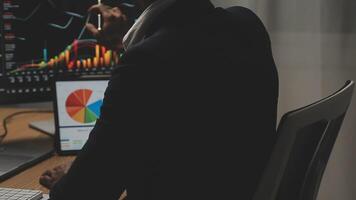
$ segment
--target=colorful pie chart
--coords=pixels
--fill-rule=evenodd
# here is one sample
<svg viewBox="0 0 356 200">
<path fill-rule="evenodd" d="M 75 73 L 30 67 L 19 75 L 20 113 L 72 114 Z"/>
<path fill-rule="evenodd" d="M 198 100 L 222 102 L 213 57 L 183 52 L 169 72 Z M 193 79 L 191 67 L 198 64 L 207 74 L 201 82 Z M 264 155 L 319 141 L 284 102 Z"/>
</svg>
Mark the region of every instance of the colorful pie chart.
<svg viewBox="0 0 356 200">
<path fill-rule="evenodd" d="M 92 97 L 93 91 L 89 89 L 80 89 L 73 92 L 67 97 L 66 102 L 66 110 L 69 116 L 75 121 L 81 124 L 87 124 L 95 122 L 100 116 L 100 109 L 102 105 L 103 101 L 102 99 L 93 99 Z"/>
</svg>

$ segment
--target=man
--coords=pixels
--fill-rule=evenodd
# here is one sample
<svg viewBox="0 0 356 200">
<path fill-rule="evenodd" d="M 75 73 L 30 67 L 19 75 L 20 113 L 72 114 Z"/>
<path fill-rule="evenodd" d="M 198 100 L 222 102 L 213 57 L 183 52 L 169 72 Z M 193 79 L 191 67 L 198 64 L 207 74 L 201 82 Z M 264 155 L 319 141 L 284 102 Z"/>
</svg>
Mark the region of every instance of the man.
<svg viewBox="0 0 356 200">
<path fill-rule="evenodd" d="M 104 17 L 105 24 L 101 32 L 92 25 L 88 25 L 88 29 L 103 43 L 114 49 L 125 48 L 122 64 L 114 71 L 105 95 L 102 114 L 83 149 L 67 172 L 67 167 L 61 167 L 44 174 L 40 181 L 52 187 L 50 195 L 52 200 L 91 199 L 116 200 L 125 189 L 130 200 L 235 199 L 252 199 L 274 143 L 278 92 L 278 79 L 268 35 L 260 20 L 249 10 L 239 7 L 235 7 L 227 10 L 216 8 L 207 0 L 140 0 L 140 5 L 146 9 L 138 20 L 125 36 L 127 16 L 120 9 L 103 6 L 92 7 L 90 11 L 94 13 L 100 12 Z"/>
</svg>

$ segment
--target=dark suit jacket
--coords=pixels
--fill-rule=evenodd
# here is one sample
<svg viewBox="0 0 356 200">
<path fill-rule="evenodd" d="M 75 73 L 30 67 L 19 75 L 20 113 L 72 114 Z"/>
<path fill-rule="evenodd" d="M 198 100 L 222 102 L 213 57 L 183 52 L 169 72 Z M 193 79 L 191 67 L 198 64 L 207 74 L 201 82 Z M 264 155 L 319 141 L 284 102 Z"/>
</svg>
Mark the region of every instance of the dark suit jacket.
<svg viewBox="0 0 356 200">
<path fill-rule="evenodd" d="M 241 7 L 235 7 L 228 10 L 216 8 L 208 1 L 192 1 L 186 3 L 178 2 L 160 16 L 151 27 L 145 40 L 129 49 L 123 57 L 121 65 L 114 71 L 105 95 L 101 118 L 97 122 L 87 143 L 66 176 L 51 190 L 51 198 L 55 200 L 90 199 L 116 200 L 122 192 L 127 188 L 129 200 L 150 200 L 251 199 L 275 141 L 275 134 L 278 91 L 278 79 L 268 34 L 258 17 L 249 10 Z"/>
</svg>

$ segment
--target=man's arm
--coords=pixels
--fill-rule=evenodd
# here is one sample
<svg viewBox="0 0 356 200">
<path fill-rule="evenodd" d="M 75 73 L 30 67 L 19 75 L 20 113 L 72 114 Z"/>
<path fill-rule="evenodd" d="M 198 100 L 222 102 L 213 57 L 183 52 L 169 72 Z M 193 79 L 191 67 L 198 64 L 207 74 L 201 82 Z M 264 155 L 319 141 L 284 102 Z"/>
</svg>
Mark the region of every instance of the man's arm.
<svg viewBox="0 0 356 200">
<path fill-rule="evenodd" d="M 126 184 L 130 162 L 129 156 L 133 156 L 127 150 L 134 145 L 129 143 L 128 132 L 128 120 L 132 120 L 129 111 L 134 111 L 132 102 L 135 102 L 137 92 L 128 92 L 136 88 L 130 87 L 138 84 L 131 84 L 131 79 L 125 77 L 131 77 L 133 81 L 137 81 L 129 70 L 125 70 L 129 67 L 124 67 L 115 71 L 105 94 L 104 102 L 101 110 L 102 114 L 91 133 L 87 142 L 68 172 L 54 187 L 51 191 L 50 195 L 52 200 L 89 199 L 103 199 L 108 200 L 113 199 L 117 200 L 126 187 L 125 182 Z"/>
</svg>

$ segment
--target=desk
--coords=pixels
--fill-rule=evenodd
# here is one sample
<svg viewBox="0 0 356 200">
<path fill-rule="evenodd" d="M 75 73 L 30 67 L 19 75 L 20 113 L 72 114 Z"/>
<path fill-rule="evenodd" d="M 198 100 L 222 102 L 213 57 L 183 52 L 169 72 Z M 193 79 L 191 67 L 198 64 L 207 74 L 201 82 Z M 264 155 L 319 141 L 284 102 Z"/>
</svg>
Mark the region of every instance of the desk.
<svg viewBox="0 0 356 200">
<path fill-rule="evenodd" d="M 40 176 L 45 170 L 50 169 L 58 165 L 70 162 L 75 158 L 73 156 L 67 157 L 62 157 L 55 155 L 50 158 L 26 170 L 11 178 L 0 183 L 0 187 L 8 187 L 28 189 L 35 189 L 43 191 L 44 193 L 48 193 L 48 190 L 40 185 L 38 180 Z M 8 135 L 4 141 L 13 141 L 23 139 L 28 139 L 40 137 L 49 137 L 39 132 L 34 130 L 33 130 L 28 127 L 29 122 L 34 121 L 41 120 L 45 120 L 53 117 L 53 114 L 40 114 L 28 114 L 20 115 L 14 118 L 8 125 L 9 131 Z M 0 108 L 0 120 L 4 119 L 8 115 L 12 113 L 25 110 L 21 108 Z M 0 126 L 0 131 L 3 131 L 2 123 Z"/>
<path fill-rule="evenodd" d="M 39 183 L 39 178 L 42 173 L 47 170 L 59 165 L 63 164 L 68 163 L 74 160 L 75 156 L 62 157 L 57 155 L 53 155 L 53 156 L 46 160 L 22 172 L 15 176 L 0 183 L 0 187 L 5 187 L 27 189 L 34 189 L 43 191 L 45 193 L 49 193 L 48 189 L 42 187 Z M 16 117 L 8 124 L 8 128 L 9 132 L 4 142 L 9 141 L 13 141 L 27 139 L 42 137 L 49 137 L 43 134 L 28 127 L 29 122 L 34 121 L 46 120 L 52 118 L 53 118 L 53 114 L 48 114 L 40 113 L 38 114 L 28 114 L 20 115 Z M 0 108 L 0 119 L 1 121 L 7 116 L 15 112 L 23 111 L 26 109 L 16 108 Z M 124 192 L 119 200 L 124 200 L 127 194 Z M 2 123 L 0 126 L 1 133 L 3 130 Z"/>
</svg>

